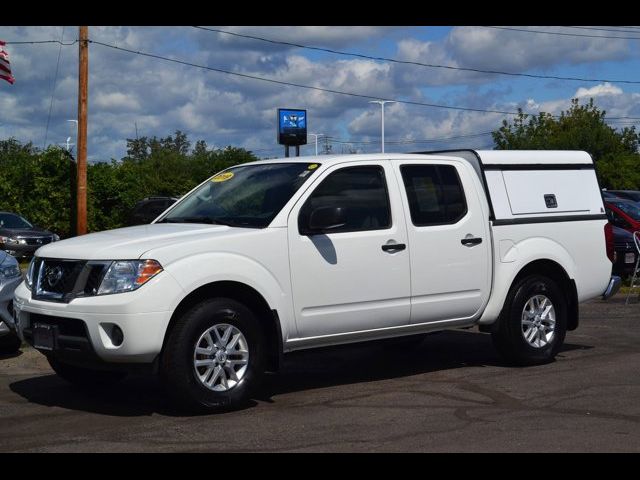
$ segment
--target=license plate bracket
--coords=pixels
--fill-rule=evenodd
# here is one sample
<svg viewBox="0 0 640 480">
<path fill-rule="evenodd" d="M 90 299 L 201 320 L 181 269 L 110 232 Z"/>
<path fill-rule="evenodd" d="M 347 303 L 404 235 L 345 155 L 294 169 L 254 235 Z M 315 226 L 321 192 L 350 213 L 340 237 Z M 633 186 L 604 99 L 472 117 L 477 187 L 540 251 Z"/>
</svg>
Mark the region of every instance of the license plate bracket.
<svg viewBox="0 0 640 480">
<path fill-rule="evenodd" d="M 58 332 L 58 328 L 57 325 L 50 325 L 37 323 L 33 325 L 32 333 L 33 333 L 34 348 L 44 350 L 52 351 L 56 348 Z"/>
</svg>

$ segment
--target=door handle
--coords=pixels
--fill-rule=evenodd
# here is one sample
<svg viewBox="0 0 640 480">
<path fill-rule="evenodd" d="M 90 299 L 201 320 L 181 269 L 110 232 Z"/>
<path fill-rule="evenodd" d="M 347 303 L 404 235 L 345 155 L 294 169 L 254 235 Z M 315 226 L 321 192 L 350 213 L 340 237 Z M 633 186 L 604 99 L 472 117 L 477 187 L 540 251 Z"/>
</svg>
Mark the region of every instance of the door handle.
<svg viewBox="0 0 640 480">
<path fill-rule="evenodd" d="M 468 236 L 462 239 L 461 240 L 461 244 L 469 247 L 482 243 L 482 238 L 477 237 L 473 237 L 468 235 Z"/>
<path fill-rule="evenodd" d="M 386 244 L 381 246 L 382 250 L 389 253 L 393 253 L 399 251 L 405 250 L 406 248 L 406 244 L 402 244 L 396 243 L 394 244 Z"/>
</svg>

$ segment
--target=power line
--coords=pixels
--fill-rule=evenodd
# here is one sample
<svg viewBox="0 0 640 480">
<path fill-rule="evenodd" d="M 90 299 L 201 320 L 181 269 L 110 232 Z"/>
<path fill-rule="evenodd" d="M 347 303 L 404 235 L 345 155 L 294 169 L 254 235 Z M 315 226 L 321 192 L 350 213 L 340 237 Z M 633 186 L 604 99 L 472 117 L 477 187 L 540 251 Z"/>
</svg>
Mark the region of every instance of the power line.
<svg viewBox="0 0 640 480">
<path fill-rule="evenodd" d="M 93 40 L 89 40 L 90 43 L 125 52 L 157 59 L 179 64 L 230 75 L 276 84 L 318 91 L 340 95 L 367 99 L 388 100 L 403 104 L 426 107 L 483 113 L 491 113 L 518 116 L 521 112 L 454 106 L 388 98 L 383 97 L 336 90 L 289 82 L 226 70 L 193 63 L 149 53 L 129 49 Z M 610 117 L 610 119 L 640 119 L 640 117 Z M 555 118 L 561 117 L 559 115 L 547 114 Z M 538 115 L 536 114 L 525 114 L 528 115 Z"/>
<path fill-rule="evenodd" d="M 57 40 L 53 40 L 31 41 L 12 41 L 4 42 L 8 45 L 31 44 L 42 44 L 55 43 L 59 44 L 63 46 L 70 46 L 75 44 L 79 42 L 76 38 L 73 42 L 67 43 Z"/>
<path fill-rule="evenodd" d="M 463 139 L 479 137 L 491 134 L 493 133 L 490 131 L 486 132 L 446 137 L 437 137 L 429 139 L 415 140 L 411 140 L 407 139 L 403 140 L 385 140 L 385 144 L 396 144 L 394 145 L 410 144 L 429 143 Z M 347 139 L 339 139 L 328 135 L 329 141 L 342 144 L 360 144 L 364 145 L 369 144 L 379 144 L 379 140 L 366 141 L 362 141 Z"/>
<path fill-rule="evenodd" d="M 470 111 L 482 113 L 492 113 L 506 115 L 518 115 L 518 112 L 454 106 L 428 103 L 422 102 L 384 98 L 377 96 L 342 91 L 289 82 L 252 75 L 206 66 L 153 54 L 129 49 L 108 44 L 94 40 L 89 40 L 89 42 L 109 48 L 148 57 L 175 63 L 230 75 L 283 85 L 341 95 L 367 99 L 388 100 L 403 104 L 427 107 L 447 109 L 462 111 Z"/>
<path fill-rule="evenodd" d="M 47 141 L 51 115 L 53 106 L 55 90 L 59 68 L 62 47 L 63 45 L 62 41 L 64 36 L 65 25 L 64 27 L 63 25 L 59 49 L 56 66 L 53 84 L 52 88 L 50 105 L 47 120 L 44 141 L 43 146 L 43 150 L 45 150 Z"/>
<path fill-rule="evenodd" d="M 558 35 L 562 36 L 595 38 L 604 39 L 621 39 L 640 40 L 640 37 L 611 36 L 582 34 L 570 33 L 554 32 L 535 30 L 514 28 L 510 27 L 488 26 L 481 26 L 485 28 L 514 31 L 541 34 Z"/>
<path fill-rule="evenodd" d="M 290 46 L 305 49 L 330 53 L 340 55 L 394 63 L 432 68 L 437 68 L 460 71 L 465 71 L 477 73 L 501 75 L 531 78 L 551 80 L 561 80 L 587 82 L 604 82 L 628 84 L 640 84 L 640 81 L 609 79 L 601 79 L 547 75 L 520 73 L 495 70 L 488 70 L 465 67 L 457 67 L 449 65 L 431 64 L 413 61 L 401 60 L 387 57 L 375 56 L 306 45 L 290 42 L 276 40 L 258 36 L 245 34 L 241 34 L 220 29 L 210 28 L 198 26 L 193 26 L 193 28 L 218 33 L 275 44 Z"/>
<path fill-rule="evenodd" d="M 629 30 L 610 28 L 585 27 L 579 26 L 562 26 L 562 28 L 566 28 L 583 30 L 606 31 L 611 32 L 628 33 L 632 33 L 636 34 L 639 32 L 636 30 Z M 628 28 L 634 28 L 632 27 L 625 27 Z"/>
</svg>

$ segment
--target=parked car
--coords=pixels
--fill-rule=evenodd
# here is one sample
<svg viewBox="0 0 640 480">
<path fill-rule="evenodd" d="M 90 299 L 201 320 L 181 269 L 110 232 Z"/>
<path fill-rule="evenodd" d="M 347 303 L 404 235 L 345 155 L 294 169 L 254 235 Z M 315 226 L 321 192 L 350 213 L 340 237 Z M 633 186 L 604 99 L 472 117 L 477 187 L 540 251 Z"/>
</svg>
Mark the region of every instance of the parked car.
<svg viewBox="0 0 640 480">
<path fill-rule="evenodd" d="M 491 334 L 497 350 L 509 364 L 529 365 L 550 362 L 562 348 L 566 332 L 578 328 L 579 302 L 616 293 L 621 279 L 613 276 L 605 239 L 609 225 L 590 154 L 576 151 L 464 151 L 435 154 L 385 154 L 284 158 L 232 166 L 201 184 L 151 224 L 83 235 L 42 247 L 30 264 L 25 282 L 17 288 L 14 301 L 18 330 L 22 338 L 44 354 L 57 375 L 80 386 L 118 380 L 130 370 L 145 368 L 159 373 L 170 396 L 192 410 L 218 410 L 242 406 L 256 391 L 265 370 L 276 371 L 284 354 L 294 350 L 420 334 L 474 325 Z"/>
<path fill-rule="evenodd" d="M 18 351 L 21 345 L 21 341 L 16 334 L 13 321 L 12 301 L 16 287 L 22 282 L 22 276 L 18 262 L 15 258 L 3 251 L 0 251 L 0 354 L 9 354 Z"/>
<path fill-rule="evenodd" d="M 605 206 L 607 214 L 611 223 L 617 227 L 625 229 L 631 233 L 640 230 L 640 204 L 637 203 L 631 200 L 623 199 L 610 199 L 605 202 Z"/>
<path fill-rule="evenodd" d="M 633 239 L 633 235 L 628 231 L 616 226 L 612 226 L 612 235 L 608 240 L 611 244 L 609 248 L 613 250 L 613 274 L 625 278 L 633 273 L 636 266 L 638 255 L 638 251 Z"/>
<path fill-rule="evenodd" d="M 148 197 L 136 203 L 128 220 L 128 225 L 131 226 L 143 224 L 149 224 L 168 208 L 175 203 L 178 199 L 174 197 Z"/>
<path fill-rule="evenodd" d="M 621 198 L 619 196 L 612 192 L 607 190 L 602 190 L 602 195 L 605 200 Z"/>
<path fill-rule="evenodd" d="M 617 196 L 617 197 L 631 200 L 635 202 L 640 202 L 640 191 L 630 190 L 609 190 L 610 193 Z"/>
<path fill-rule="evenodd" d="M 6 212 L 0 212 L 0 249 L 5 251 L 16 258 L 28 258 L 32 256 L 36 250 L 42 246 L 60 240 L 58 235 L 40 227 L 33 225 L 21 216 L 14 213 Z"/>
</svg>

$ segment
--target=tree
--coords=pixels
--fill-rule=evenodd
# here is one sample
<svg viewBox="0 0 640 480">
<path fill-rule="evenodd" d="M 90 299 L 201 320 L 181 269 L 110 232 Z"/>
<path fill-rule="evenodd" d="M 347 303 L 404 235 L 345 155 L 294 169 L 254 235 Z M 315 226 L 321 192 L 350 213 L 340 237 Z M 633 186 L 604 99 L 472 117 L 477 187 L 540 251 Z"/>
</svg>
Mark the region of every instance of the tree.
<svg viewBox="0 0 640 480">
<path fill-rule="evenodd" d="M 241 148 L 228 147 L 221 149 L 208 150 L 205 141 L 197 141 L 192 152 L 186 134 L 176 130 L 173 136 L 127 139 L 127 155 L 120 161 L 90 163 L 87 169 L 88 194 L 87 198 L 89 231 L 99 231 L 124 226 L 134 204 L 145 197 L 158 195 L 179 197 L 215 173 L 233 165 L 258 160 L 253 154 Z M 75 204 L 74 195 L 75 163 L 66 150 L 56 147 L 50 147 L 42 152 L 30 143 L 24 145 L 14 139 L 0 140 L 0 210 L 15 212 L 40 225 L 66 237 L 74 235 L 73 221 Z"/>
<path fill-rule="evenodd" d="M 541 113 L 536 116 L 525 114 L 520 109 L 517 117 L 511 121 L 503 120 L 502 125 L 499 129 L 491 132 L 497 149 L 568 150 L 583 150 L 589 152 L 595 163 L 602 187 L 606 188 L 635 189 L 640 188 L 640 156 L 638 149 L 640 138 L 634 127 L 626 127 L 619 131 L 611 127 L 605 123 L 606 112 L 597 108 L 592 100 L 581 106 L 577 98 L 572 100 L 570 109 L 556 118 L 547 113 Z"/>
</svg>

